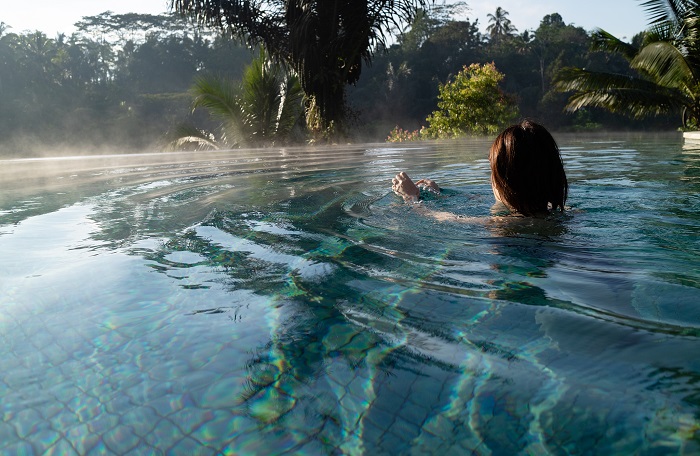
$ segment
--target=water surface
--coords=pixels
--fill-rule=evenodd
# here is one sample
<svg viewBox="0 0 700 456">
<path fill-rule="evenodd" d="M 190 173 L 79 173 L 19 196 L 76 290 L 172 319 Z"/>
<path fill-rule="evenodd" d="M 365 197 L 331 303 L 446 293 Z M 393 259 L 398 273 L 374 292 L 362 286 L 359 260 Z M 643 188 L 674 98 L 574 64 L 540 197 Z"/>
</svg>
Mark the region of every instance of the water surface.
<svg viewBox="0 0 700 456">
<path fill-rule="evenodd" d="M 544 220 L 496 216 L 489 181 L 486 138 L 461 142 L 400 145 L 368 144 L 325 148 L 0 160 L 0 451 L 10 454 L 469 454 L 697 454 L 700 450 L 700 298 L 700 150 L 684 147 L 679 135 L 558 136 L 571 188 L 568 213 Z M 390 178 L 400 170 L 437 180 L 447 191 L 414 207 L 390 193 Z M 434 209 L 472 217 L 439 222 L 424 214 Z"/>
</svg>

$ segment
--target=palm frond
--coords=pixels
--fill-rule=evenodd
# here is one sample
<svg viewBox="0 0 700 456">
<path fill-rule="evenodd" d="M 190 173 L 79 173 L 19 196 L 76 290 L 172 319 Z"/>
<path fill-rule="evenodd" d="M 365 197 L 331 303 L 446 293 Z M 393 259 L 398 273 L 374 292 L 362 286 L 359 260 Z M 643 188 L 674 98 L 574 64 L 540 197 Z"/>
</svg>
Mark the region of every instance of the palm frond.
<svg viewBox="0 0 700 456">
<path fill-rule="evenodd" d="M 683 116 L 683 124 L 687 125 L 687 118 L 696 121 L 700 118 L 700 108 L 697 102 L 700 98 L 700 31 L 700 0 L 644 0 L 643 5 L 651 17 L 650 27 L 645 33 L 642 47 L 636 52 L 602 30 L 593 36 L 600 48 L 620 52 L 630 60 L 630 69 L 635 70 L 639 77 L 629 77 L 617 74 L 596 73 L 570 68 L 560 71 L 557 77 L 556 88 L 561 91 L 574 91 L 566 108 L 570 112 L 590 105 L 637 117 L 667 113 L 683 110 L 688 114 Z"/>
<path fill-rule="evenodd" d="M 693 71 L 679 48 L 667 41 L 660 41 L 644 46 L 631 62 L 630 66 L 634 69 L 641 71 L 649 75 L 660 85 L 666 87 L 680 89 L 687 87 L 689 82 L 693 80 Z"/>
<path fill-rule="evenodd" d="M 193 86 L 191 90 L 193 97 L 192 109 L 203 108 L 207 109 L 214 117 L 221 119 L 228 119 L 233 116 L 240 116 L 239 97 L 240 89 L 229 80 L 212 76 L 201 76 L 196 78 Z"/>
<path fill-rule="evenodd" d="M 285 1 L 278 0 L 170 0 L 171 8 L 183 15 L 189 15 L 201 26 L 208 26 L 218 28 L 242 39 L 252 46 L 263 43 L 268 49 L 283 50 L 286 39 L 284 9 Z"/>
<path fill-rule="evenodd" d="M 638 51 L 636 47 L 619 39 L 606 31 L 602 29 L 596 29 L 592 34 L 592 48 L 595 50 L 618 53 L 630 62 L 633 59 Z"/>
<path fill-rule="evenodd" d="M 214 135 L 211 133 L 197 128 L 191 125 L 184 124 L 182 125 L 178 125 L 170 136 L 176 138 L 168 143 L 169 150 L 218 150 L 219 146 Z"/>
<path fill-rule="evenodd" d="M 235 83 L 229 79 L 210 75 L 197 77 L 191 91 L 193 97 L 192 110 L 203 108 L 206 109 L 211 117 L 219 121 L 221 134 L 220 141 L 228 146 L 232 147 L 247 143 L 246 139 L 250 136 L 246 131 L 245 113 L 241 99 L 242 90 L 239 84 Z"/>
<path fill-rule="evenodd" d="M 648 26 L 650 27 L 645 32 L 643 43 L 642 45 L 645 46 L 649 44 L 661 41 L 673 41 L 676 35 L 676 25 L 669 21 L 665 21 Z"/>
<path fill-rule="evenodd" d="M 325 127 L 342 121 L 346 112 L 345 85 L 357 83 L 364 64 L 368 64 L 377 50 L 386 47 L 389 34 L 412 20 L 420 9 L 426 9 L 436 0 L 188 0 L 169 0 L 172 8 L 181 14 L 193 17 L 200 25 L 212 26 L 242 38 L 250 44 L 263 45 L 273 57 L 288 63 L 298 76 L 302 87 L 307 96 L 315 100 Z"/>
<path fill-rule="evenodd" d="M 593 107 L 602 108 L 614 113 L 621 114 L 637 119 L 653 116 L 667 114 L 676 112 L 682 107 L 676 104 L 670 104 L 668 99 L 662 94 L 655 94 L 640 90 L 630 89 L 611 89 L 610 91 L 604 92 L 581 92 L 572 96 L 565 107 L 566 112 L 574 112 L 585 107 Z"/>
<path fill-rule="evenodd" d="M 683 46 L 687 62 L 693 70 L 696 78 L 700 80 L 700 4 L 695 10 L 694 14 L 688 16 L 685 20 L 683 26 Z"/>
<path fill-rule="evenodd" d="M 688 12 L 696 2 L 692 0 L 647 0 L 642 3 L 642 7 L 646 9 L 651 26 L 652 25 L 668 21 L 675 23 L 681 22 Z"/>
<path fill-rule="evenodd" d="M 261 49 L 260 54 L 244 71 L 242 84 L 243 90 L 241 100 L 241 106 L 245 123 L 250 126 L 252 135 L 261 140 L 270 140 L 275 133 L 276 117 L 280 103 L 281 71 L 280 67 L 269 62 L 263 49 Z"/>
<path fill-rule="evenodd" d="M 210 140 L 197 136 L 185 136 L 177 139 L 174 143 L 174 150 L 180 150 L 186 148 L 193 148 L 193 150 L 218 150 L 219 148 L 216 143 Z M 192 146 L 194 147 L 187 147 Z"/>
<path fill-rule="evenodd" d="M 556 90 L 564 92 L 575 91 L 565 108 L 569 113 L 585 107 L 598 107 L 637 118 L 669 113 L 680 109 L 686 101 L 683 95 L 679 91 L 669 88 L 662 87 L 652 82 L 639 78 L 616 74 L 593 72 L 575 68 L 565 68 L 559 72 L 554 86 Z"/>
</svg>

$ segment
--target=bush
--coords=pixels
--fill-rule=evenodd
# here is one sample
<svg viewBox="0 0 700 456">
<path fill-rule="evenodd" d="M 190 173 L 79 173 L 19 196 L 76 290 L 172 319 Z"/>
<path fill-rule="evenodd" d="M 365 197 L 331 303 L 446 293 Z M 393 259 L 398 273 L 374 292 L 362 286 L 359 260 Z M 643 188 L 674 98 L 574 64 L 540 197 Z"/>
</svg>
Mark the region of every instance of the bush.
<svg viewBox="0 0 700 456">
<path fill-rule="evenodd" d="M 494 63 L 481 65 L 475 64 L 465 67 L 453 78 L 439 87 L 438 108 L 426 119 L 429 125 L 416 132 L 407 132 L 398 127 L 390 133 L 388 140 L 394 142 L 422 139 L 436 139 L 451 138 L 469 135 L 491 135 L 496 134 L 515 121 L 519 115 L 515 99 L 501 90 L 498 84 L 505 76 L 496 69 Z"/>
<path fill-rule="evenodd" d="M 506 94 L 500 89 L 499 83 L 505 76 L 496 69 L 494 63 L 481 65 L 475 64 L 464 67 L 455 77 L 439 87 L 438 104 L 438 110 L 434 112 L 426 119 L 429 125 L 424 133 L 431 138 L 446 138 L 462 136 L 470 134 L 487 135 L 496 134 L 509 125 L 518 117 L 518 112 L 514 97 Z"/>
<path fill-rule="evenodd" d="M 419 130 L 411 131 L 402 129 L 397 125 L 389 134 L 387 141 L 390 142 L 401 142 L 416 141 L 421 139 L 421 131 Z"/>
</svg>

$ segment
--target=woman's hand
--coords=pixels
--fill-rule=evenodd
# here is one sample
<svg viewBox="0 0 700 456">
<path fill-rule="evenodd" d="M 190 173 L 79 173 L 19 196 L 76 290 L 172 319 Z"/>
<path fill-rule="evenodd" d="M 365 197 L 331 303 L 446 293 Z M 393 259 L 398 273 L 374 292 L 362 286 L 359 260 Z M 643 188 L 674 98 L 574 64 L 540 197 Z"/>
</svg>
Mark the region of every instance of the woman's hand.
<svg viewBox="0 0 700 456">
<path fill-rule="evenodd" d="M 392 191 L 403 198 L 407 202 L 418 202 L 420 191 L 419 189 L 405 172 L 401 172 L 392 179 Z"/>
<path fill-rule="evenodd" d="M 432 192 L 436 194 L 440 194 L 440 189 L 436 182 L 430 179 L 421 179 L 416 182 L 417 187 L 425 189 Z"/>
<path fill-rule="evenodd" d="M 439 186 L 433 181 L 429 179 L 420 179 L 415 184 L 405 172 L 401 172 L 392 179 L 392 190 L 398 195 L 408 202 L 418 202 L 421 188 L 425 189 L 434 193 L 439 194 L 440 190 Z"/>
</svg>

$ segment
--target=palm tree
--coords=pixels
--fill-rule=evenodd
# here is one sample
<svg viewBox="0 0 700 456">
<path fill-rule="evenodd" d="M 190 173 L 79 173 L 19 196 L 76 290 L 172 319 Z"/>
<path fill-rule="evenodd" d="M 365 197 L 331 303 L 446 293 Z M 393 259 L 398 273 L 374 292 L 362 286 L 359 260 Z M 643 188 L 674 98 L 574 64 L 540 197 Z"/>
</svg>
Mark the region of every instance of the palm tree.
<svg viewBox="0 0 700 456">
<path fill-rule="evenodd" d="M 193 146 L 197 149 L 216 149 L 221 147 L 250 146 L 266 146 L 288 142 L 304 112 L 303 95 L 298 79 L 279 64 L 271 62 L 262 48 L 260 54 L 246 69 L 239 85 L 226 78 L 207 76 L 197 78 L 191 92 L 194 96 L 193 111 L 204 107 L 219 124 L 218 138 L 215 134 L 189 126 L 182 126 L 177 129 L 178 139 L 171 145 L 177 148 Z"/>
<path fill-rule="evenodd" d="M 363 63 L 369 63 L 376 49 L 382 49 L 386 46 L 385 34 L 395 27 L 412 19 L 419 7 L 424 8 L 434 0 L 314 0 L 229 0 L 225 2 L 218 0 L 171 0 L 172 7 L 178 12 L 196 18 L 199 24 L 210 26 L 232 33 L 244 39 L 251 45 L 264 45 L 272 57 L 287 63 L 299 76 L 301 85 L 310 102 L 317 107 L 323 129 L 343 122 L 346 113 L 345 100 L 345 87 L 358 81 Z"/>
<path fill-rule="evenodd" d="M 622 41 L 602 30 L 594 32 L 594 48 L 619 53 L 627 59 L 636 76 L 591 71 L 577 68 L 565 68 L 558 73 L 555 84 L 559 91 L 574 91 L 565 109 L 572 112 L 588 106 L 605 108 L 610 111 L 629 115 L 635 118 L 677 112 L 681 112 L 683 127 L 697 127 L 700 120 L 700 5 L 694 0 L 647 0 L 644 4 L 651 18 L 650 27 L 645 33 L 642 45 L 638 48 Z"/>
<path fill-rule="evenodd" d="M 495 14 L 488 14 L 487 17 L 490 24 L 486 29 L 493 41 L 512 34 L 518 31 L 516 27 L 512 25 L 511 21 L 506 17 L 510 14 L 499 6 L 496 10 Z"/>
</svg>

